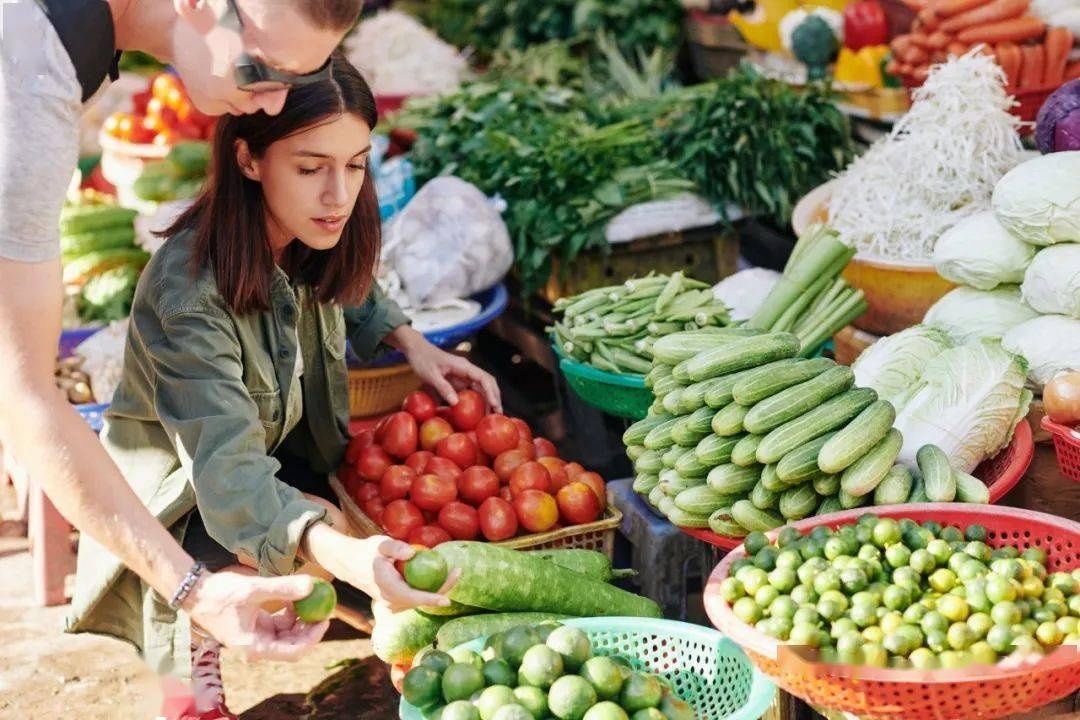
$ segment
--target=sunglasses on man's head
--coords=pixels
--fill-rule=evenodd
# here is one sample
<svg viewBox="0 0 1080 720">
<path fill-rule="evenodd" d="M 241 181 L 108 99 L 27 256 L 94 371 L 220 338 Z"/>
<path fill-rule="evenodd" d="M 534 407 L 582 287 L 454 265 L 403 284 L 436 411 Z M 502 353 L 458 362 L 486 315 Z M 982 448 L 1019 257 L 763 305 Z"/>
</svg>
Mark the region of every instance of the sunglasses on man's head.
<svg viewBox="0 0 1080 720">
<path fill-rule="evenodd" d="M 234 63 L 234 78 L 239 89 L 250 92 L 270 92 L 284 90 L 326 80 L 331 78 L 332 60 L 328 59 L 323 67 L 311 73 L 300 75 L 278 70 L 267 65 L 262 61 L 242 52 Z M 219 24 L 235 29 L 238 33 L 242 33 L 243 25 L 235 0 L 226 0 L 227 7 L 225 12 L 219 20 Z"/>
</svg>

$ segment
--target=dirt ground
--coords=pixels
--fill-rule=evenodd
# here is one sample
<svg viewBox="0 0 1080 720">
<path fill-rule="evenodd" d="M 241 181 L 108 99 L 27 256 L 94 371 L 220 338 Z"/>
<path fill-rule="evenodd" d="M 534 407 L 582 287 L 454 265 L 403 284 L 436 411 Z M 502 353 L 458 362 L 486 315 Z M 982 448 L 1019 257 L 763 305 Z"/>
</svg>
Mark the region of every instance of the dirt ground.
<svg viewBox="0 0 1080 720">
<path fill-rule="evenodd" d="M 61 631 L 67 606 L 44 608 L 35 606 L 32 595 L 30 556 L 25 538 L 0 538 L 0 720 L 153 720 L 160 709 L 161 695 L 158 678 L 147 670 L 131 647 L 113 639 L 86 635 L 72 636 Z M 336 622 L 325 640 L 299 663 L 245 663 L 226 651 L 223 660 L 225 685 L 230 708 L 245 720 L 277 720 L 282 719 L 335 720 L 339 718 L 383 719 L 395 717 L 396 698 L 383 665 L 371 656 L 370 641 Z M 10 487 L 0 486 L 0 510 L 11 509 Z"/>
</svg>

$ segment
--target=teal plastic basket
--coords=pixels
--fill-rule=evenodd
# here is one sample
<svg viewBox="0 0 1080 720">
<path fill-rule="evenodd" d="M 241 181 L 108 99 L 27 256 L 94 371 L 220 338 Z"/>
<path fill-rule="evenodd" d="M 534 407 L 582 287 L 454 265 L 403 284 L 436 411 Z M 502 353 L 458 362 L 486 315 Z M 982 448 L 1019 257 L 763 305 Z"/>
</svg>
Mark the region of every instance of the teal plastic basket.
<svg viewBox="0 0 1080 720">
<path fill-rule="evenodd" d="M 660 675 L 670 683 L 679 697 L 691 705 L 700 720 L 757 720 L 773 702 L 777 689 L 750 661 L 737 645 L 714 629 L 681 622 L 627 617 L 566 619 L 563 624 L 579 628 L 589 636 L 595 655 L 619 655 L 630 661 L 634 668 Z M 423 712 L 401 699 L 399 712 L 401 720 L 424 720 Z M 479 652 L 483 649 L 484 639 L 477 639 L 461 646 Z"/>
<path fill-rule="evenodd" d="M 603 371 L 567 357 L 556 347 L 555 351 L 560 360 L 560 369 L 568 385 L 582 400 L 610 415 L 632 420 L 639 420 L 645 418 L 654 398 L 650 389 L 644 386 L 644 376 L 633 374 L 619 374 Z"/>
</svg>

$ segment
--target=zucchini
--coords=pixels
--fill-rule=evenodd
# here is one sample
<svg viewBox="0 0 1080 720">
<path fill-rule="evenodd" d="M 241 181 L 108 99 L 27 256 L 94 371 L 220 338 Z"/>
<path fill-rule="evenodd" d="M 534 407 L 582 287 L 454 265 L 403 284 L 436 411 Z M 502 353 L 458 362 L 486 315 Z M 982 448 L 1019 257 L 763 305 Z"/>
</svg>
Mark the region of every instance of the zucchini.
<svg viewBox="0 0 1080 720">
<path fill-rule="evenodd" d="M 675 390 L 683 389 L 685 386 L 677 381 L 673 376 L 669 375 L 658 380 L 652 388 L 653 393 L 656 398 L 661 400 Z"/>
<path fill-rule="evenodd" d="M 750 492 L 749 499 L 754 506 L 763 510 L 777 509 L 781 493 L 775 491 L 769 490 L 759 481 Z"/>
<path fill-rule="evenodd" d="M 527 554 L 487 543 L 450 541 L 437 546 L 433 551 L 439 553 L 450 567 L 459 568 L 462 575 L 448 593 L 450 599 L 461 603 L 494 611 L 540 611 L 579 616 L 636 616 L 660 618 L 662 614 L 658 605 L 649 600 Z"/>
<path fill-rule="evenodd" d="M 447 617 L 435 617 L 424 614 L 414 609 L 380 616 L 371 634 L 372 651 L 382 661 L 389 664 L 410 665 L 415 655 L 423 648 L 435 642 L 439 629 L 454 619 Z"/>
<path fill-rule="evenodd" d="M 846 469 L 841 476 L 841 490 L 849 495 L 862 497 L 873 493 L 878 485 L 889 473 L 901 451 L 903 440 L 901 433 L 895 429 L 890 429 L 886 436 L 869 452 Z"/>
<path fill-rule="evenodd" d="M 802 416 L 788 422 L 770 431 L 759 446 L 757 451 L 758 461 L 764 464 L 779 462 L 784 455 L 798 447 L 845 424 L 877 399 L 877 394 L 871 389 L 853 389 L 831 399 Z"/>
<path fill-rule="evenodd" d="M 780 493 L 789 488 L 789 486 L 778 478 L 776 468 L 776 464 L 771 464 L 763 467 L 761 473 L 760 480 L 763 486 L 768 490 Z"/>
<path fill-rule="evenodd" d="M 509 613 L 490 613 L 460 618 L 448 622 L 438 630 L 435 640 L 436 647 L 445 651 L 479 638 L 484 638 L 523 625 L 534 625 L 568 619 L 569 616 L 542 612 L 511 612 Z"/>
<path fill-rule="evenodd" d="M 680 417 L 673 417 L 652 427 L 647 433 L 640 444 L 649 449 L 666 449 L 672 445 L 671 432 L 675 425 L 679 421 Z"/>
<path fill-rule="evenodd" d="M 719 535 L 727 537 L 743 537 L 747 535 L 748 531 L 733 519 L 729 508 L 720 508 L 709 516 L 709 529 Z"/>
<path fill-rule="evenodd" d="M 634 468 L 639 473 L 658 473 L 664 468 L 659 451 L 654 450 L 646 450 L 634 460 Z"/>
<path fill-rule="evenodd" d="M 709 515 L 704 515 L 688 512 L 680 508 L 676 504 L 667 514 L 668 519 L 676 526 L 681 527 L 700 529 L 708 528 Z"/>
<path fill-rule="evenodd" d="M 790 484 L 797 484 L 813 478 L 821 474 L 818 465 L 819 452 L 836 433 L 828 433 L 810 441 L 786 454 L 777 465 L 777 475 L 781 480 Z"/>
<path fill-rule="evenodd" d="M 667 422 L 676 419 L 671 417 L 654 415 L 634 423 L 625 431 L 621 439 L 626 446 L 643 445 L 646 437 L 650 431 Z"/>
<path fill-rule="evenodd" d="M 836 495 L 825 498 L 820 504 L 814 514 L 817 515 L 822 515 L 841 511 L 844 509 Z"/>
<path fill-rule="evenodd" d="M 690 451 L 682 454 L 676 462 L 674 470 L 684 477 L 691 478 L 705 477 L 713 466 L 701 463 L 694 452 Z"/>
<path fill-rule="evenodd" d="M 983 481 L 967 473 L 953 470 L 956 483 L 956 499 L 961 502 L 985 504 L 990 502 L 990 494 L 989 489 Z"/>
<path fill-rule="evenodd" d="M 810 483 L 806 483 L 786 490 L 781 494 L 778 507 L 781 515 L 788 520 L 798 520 L 809 516 L 815 511 L 821 500 Z"/>
<path fill-rule="evenodd" d="M 646 452 L 652 452 L 640 445 L 632 445 L 626 447 L 626 453 L 631 462 L 636 462 L 640 456 Z"/>
<path fill-rule="evenodd" d="M 754 405 L 746 420 L 746 426 L 749 431 L 757 433 L 765 433 L 803 415 L 828 400 L 849 389 L 854 384 L 854 373 L 850 368 L 843 366 L 834 367 L 806 381 L 770 396 Z"/>
<path fill-rule="evenodd" d="M 673 366 L 691 358 L 702 352 L 758 334 L 760 332 L 741 328 L 727 327 L 705 332 L 685 332 L 668 335 L 657 340 L 653 347 L 653 354 L 656 362 Z"/>
<path fill-rule="evenodd" d="M 906 503 L 911 493 L 914 483 L 911 472 L 904 465 L 894 465 L 885 477 L 874 490 L 873 499 L 873 505 L 886 505 Z"/>
<path fill-rule="evenodd" d="M 711 421 L 711 428 L 717 435 L 725 437 L 737 435 L 743 432 L 743 421 L 749 409 L 736 403 L 732 403 L 718 412 L 716 412 Z"/>
<path fill-rule="evenodd" d="M 825 358 L 806 360 L 794 358 L 781 360 L 756 368 L 734 385 L 732 392 L 734 399 L 742 404 L 751 406 L 777 393 L 809 380 L 836 366 L 835 362 Z"/>
<path fill-rule="evenodd" d="M 761 477 L 762 472 L 760 466 L 742 467 L 729 463 L 715 467 L 708 473 L 707 480 L 708 486 L 723 494 L 743 496 L 751 490 Z"/>
<path fill-rule="evenodd" d="M 675 506 L 687 512 L 693 514 L 707 516 L 720 507 L 727 506 L 732 502 L 732 496 L 721 493 L 709 486 L 705 485 L 686 489 L 674 498 Z"/>
<path fill-rule="evenodd" d="M 684 447 L 695 447 L 699 442 L 710 434 L 712 421 L 715 413 L 711 408 L 703 407 L 698 410 L 680 419 L 673 427 L 671 433 L 672 440 L 677 444 Z"/>
<path fill-rule="evenodd" d="M 704 398 L 706 405 L 716 410 L 721 409 L 733 403 L 733 396 L 732 392 L 734 385 L 754 369 L 750 369 L 714 378 L 709 381 L 710 386 L 706 391 Z"/>
<path fill-rule="evenodd" d="M 735 437 L 723 437 L 713 434 L 701 440 L 695 448 L 694 453 L 697 458 L 702 464 L 713 467 L 729 463 L 734 447 L 741 438 Z"/>
<path fill-rule="evenodd" d="M 664 469 L 674 469 L 679 459 L 688 452 L 688 450 L 677 445 L 673 445 L 661 455 L 661 463 Z"/>
<path fill-rule="evenodd" d="M 878 400 L 865 409 L 853 420 L 822 447 L 818 459 L 818 465 L 824 473 L 840 473 L 869 452 L 887 435 L 895 420 L 896 414 L 892 404 L 884 400 Z"/>
<path fill-rule="evenodd" d="M 763 436 L 750 434 L 742 437 L 736 444 L 732 450 L 730 462 L 743 467 L 748 467 L 757 463 L 756 458 L 756 449 Z"/>
<path fill-rule="evenodd" d="M 740 500 L 732 505 L 730 511 L 733 520 L 740 526 L 751 532 L 757 531 L 766 532 L 786 524 L 778 514 L 757 508 L 748 500 Z"/>
<path fill-rule="evenodd" d="M 658 475 L 652 474 L 638 474 L 633 481 L 632 488 L 635 493 L 642 494 L 647 494 L 657 487 L 659 483 Z"/>
<path fill-rule="evenodd" d="M 835 474 L 829 474 L 827 475 L 820 475 L 813 479 L 812 484 L 815 492 L 822 496 L 827 496 L 836 495 L 840 489 L 840 476 Z"/>
<path fill-rule="evenodd" d="M 944 452 L 938 446 L 927 444 L 917 450 L 917 464 L 922 475 L 925 493 L 931 502 L 951 502 L 955 499 L 957 488 L 957 483 L 948 459 Z"/>
<path fill-rule="evenodd" d="M 799 352 L 800 343 L 797 337 L 788 333 L 770 333 L 741 339 L 697 354 L 687 361 L 686 374 L 690 380 L 696 382 L 750 368 L 754 368 L 772 361 L 794 357 Z"/>
<path fill-rule="evenodd" d="M 863 506 L 865 504 L 872 498 L 872 495 L 854 496 L 846 493 L 842 488 L 838 495 L 838 499 L 842 508 L 843 509 L 848 510 Z"/>
</svg>

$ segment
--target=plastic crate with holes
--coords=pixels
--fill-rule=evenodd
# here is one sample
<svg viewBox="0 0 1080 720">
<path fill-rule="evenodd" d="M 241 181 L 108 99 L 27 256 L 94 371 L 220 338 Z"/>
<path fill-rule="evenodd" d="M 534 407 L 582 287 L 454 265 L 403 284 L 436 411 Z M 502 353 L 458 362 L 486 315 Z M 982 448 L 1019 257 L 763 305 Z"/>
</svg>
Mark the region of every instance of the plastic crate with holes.
<svg viewBox="0 0 1080 720">
<path fill-rule="evenodd" d="M 1044 416 L 1041 422 L 1042 428 L 1051 433 L 1059 467 L 1063 476 L 1072 481 L 1080 483 L 1080 430 L 1057 423 Z"/>
</svg>

